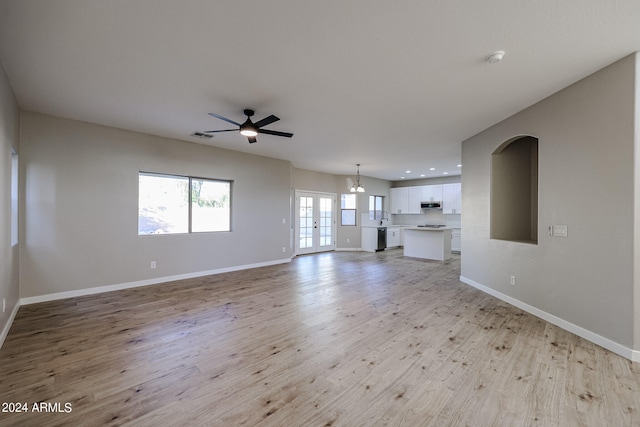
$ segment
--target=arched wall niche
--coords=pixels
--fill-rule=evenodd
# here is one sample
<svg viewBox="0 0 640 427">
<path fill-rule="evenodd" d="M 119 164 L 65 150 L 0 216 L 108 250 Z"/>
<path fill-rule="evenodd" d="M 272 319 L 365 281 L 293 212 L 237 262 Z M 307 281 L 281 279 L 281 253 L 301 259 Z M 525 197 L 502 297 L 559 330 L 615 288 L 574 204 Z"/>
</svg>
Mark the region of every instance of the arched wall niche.
<svg viewBox="0 0 640 427">
<path fill-rule="evenodd" d="M 491 239 L 537 244 L 538 238 L 538 138 L 530 135 L 518 135 L 503 142 L 491 155 L 490 235 Z"/>
</svg>

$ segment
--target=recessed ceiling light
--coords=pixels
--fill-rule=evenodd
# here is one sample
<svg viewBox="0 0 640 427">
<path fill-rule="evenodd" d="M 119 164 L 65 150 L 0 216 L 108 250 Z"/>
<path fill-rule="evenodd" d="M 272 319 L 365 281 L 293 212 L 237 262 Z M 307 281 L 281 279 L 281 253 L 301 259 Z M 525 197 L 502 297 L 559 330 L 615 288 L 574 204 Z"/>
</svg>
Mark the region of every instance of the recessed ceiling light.
<svg viewBox="0 0 640 427">
<path fill-rule="evenodd" d="M 434 171 L 435 169 L 436 168 L 432 167 L 428 169 L 431 171 Z"/>
<path fill-rule="evenodd" d="M 505 51 L 501 50 L 496 50 L 498 51 L 493 52 L 486 57 L 485 59 L 488 63 L 492 64 L 500 62 L 503 58 L 505 54 Z"/>
<path fill-rule="evenodd" d="M 448 172 L 443 172 L 443 175 L 448 175 Z"/>
<path fill-rule="evenodd" d="M 420 177 L 424 177 L 425 175 L 426 174 L 421 174 Z"/>
<path fill-rule="evenodd" d="M 459 168 L 463 165 L 460 164 L 458 164 L 457 167 Z"/>
<path fill-rule="evenodd" d="M 406 170 L 405 173 L 410 174 L 411 172 L 411 170 Z"/>
<path fill-rule="evenodd" d="M 400 179 L 405 179 L 405 177 L 403 176 L 401 176 Z"/>
</svg>

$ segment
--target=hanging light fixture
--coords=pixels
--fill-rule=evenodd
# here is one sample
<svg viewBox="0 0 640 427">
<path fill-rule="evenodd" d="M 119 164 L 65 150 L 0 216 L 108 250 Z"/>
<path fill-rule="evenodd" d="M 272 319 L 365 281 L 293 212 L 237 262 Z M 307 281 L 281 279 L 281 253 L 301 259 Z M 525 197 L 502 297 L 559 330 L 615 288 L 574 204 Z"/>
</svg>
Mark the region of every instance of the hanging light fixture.
<svg viewBox="0 0 640 427">
<path fill-rule="evenodd" d="M 357 164 L 356 184 L 353 184 L 353 185 L 350 190 L 350 192 L 365 192 L 365 191 L 364 187 L 360 184 L 360 177 L 359 168 L 360 164 Z"/>
</svg>

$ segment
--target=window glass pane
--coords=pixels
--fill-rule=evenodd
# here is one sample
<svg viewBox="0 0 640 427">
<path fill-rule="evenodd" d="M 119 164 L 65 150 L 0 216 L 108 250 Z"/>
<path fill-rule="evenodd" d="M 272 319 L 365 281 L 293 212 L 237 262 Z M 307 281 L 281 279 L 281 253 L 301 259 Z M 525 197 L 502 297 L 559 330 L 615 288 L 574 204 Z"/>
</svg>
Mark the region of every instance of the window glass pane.
<svg viewBox="0 0 640 427">
<path fill-rule="evenodd" d="M 189 179 L 185 177 L 139 173 L 139 212 L 138 235 L 155 234 L 188 233 L 188 194 Z"/>
<path fill-rule="evenodd" d="M 18 155 L 12 153 L 11 174 L 11 245 L 14 246 L 18 244 Z"/>
<path fill-rule="evenodd" d="M 375 215 L 376 219 L 381 219 L 382 217 L 382 209 L 383 211 L 382 204 L 382 200 L 383 200 L 381 196 L 375 196 L 375 209 L 376 213 Z"/>
<path fill-rule="evenodd" d="M 355 226 L 356 224 L 355 220 L 356 216 L 356 202 L 357 198 L 356 194 L 341 194 L 341 225 L 346 226 L 344 225 Z"/>
<path fill-rule="evenodd" d="M 369 196 L 369 219 L 374 220 L 382 219 L 382 204 L 383 200 L 382 196 Z"/>
<path fill-rule="evenodd" d="M 341 208 L 344 209 L 356 209 L 356 194 L 342 194 L 341 197 Z"/>
<path fill-rule="evenodd" d="M 356 211 L 354 210 L 347 210 L 343 209 L 341 212 L 341 225 L 345 226 L 350 225 L 355 226 L 356 224 Z"/>
<path fill-rule="evenodd" d="M 230 231 L 230 201 L 231 183 L 226 181 L 220 181 L 192 178 L 191 183 L 192 211 L 192 232 L 203 232 L 226 231 Z"/>
</svg>

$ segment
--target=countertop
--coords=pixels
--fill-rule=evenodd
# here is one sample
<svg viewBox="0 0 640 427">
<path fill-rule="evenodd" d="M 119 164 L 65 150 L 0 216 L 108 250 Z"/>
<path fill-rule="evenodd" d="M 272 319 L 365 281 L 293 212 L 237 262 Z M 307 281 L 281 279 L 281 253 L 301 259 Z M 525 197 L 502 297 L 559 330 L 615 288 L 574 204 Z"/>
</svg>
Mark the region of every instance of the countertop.
<svg viewBox="0 0 640 427">
<path fill-rule="evenodd" d="M 452 228 L 450 227 L 441 227 L 437 228 L 433 227 L 421 227 L 414 226 L 410 227 L 406 227 L 405 230 L 427 231 L 443 231 L 452 230 Z"/>
<path fill-rule="evenodd" d="M 376 228 L 376 229 L 381 227 L 386 228 L 398 228 L 423 231 L 437 231 L 450 230 L 459 229 L 462 227 L 449 226 L 437 228 L 427 227 L 418 227 L 414 225 L 362 225 L 361 228 Z"/>
</svg>

